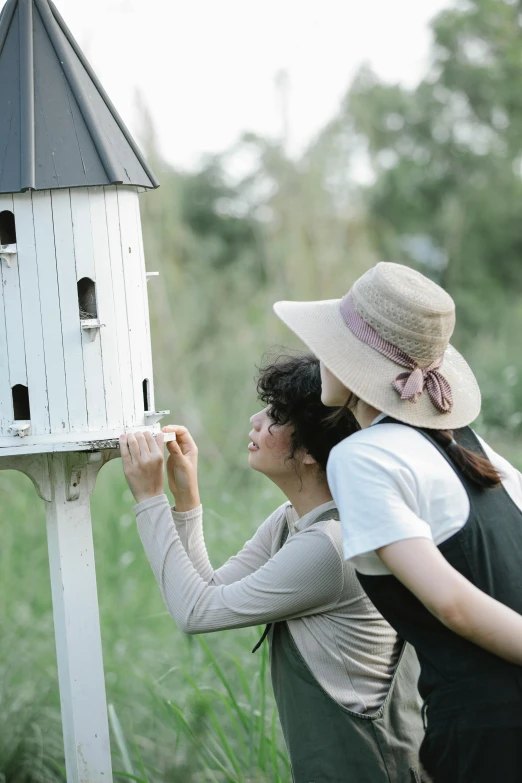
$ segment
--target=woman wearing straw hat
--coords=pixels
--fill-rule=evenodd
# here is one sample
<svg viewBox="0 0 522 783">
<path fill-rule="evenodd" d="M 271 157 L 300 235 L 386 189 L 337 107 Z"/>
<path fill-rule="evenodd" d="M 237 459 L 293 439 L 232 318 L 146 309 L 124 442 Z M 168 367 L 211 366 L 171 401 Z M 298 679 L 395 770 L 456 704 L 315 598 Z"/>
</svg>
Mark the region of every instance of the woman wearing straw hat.
<svg viewBox="0 0 522 783">
<path fill-rule="evenodd" d="M 217 570 L 212 569 L 205 546 L 197 476 L 197 447 L 185 427 L 167 427 L 177 433 L 177 442 L 169 445 L 168 478 L 177 505 L 172 511 L 163 490 L 163 453 L 152 437 L 138 433 L 122 439 L 121 449 L 125 474 L 138 503 L 135 509 L 140 535 L 168 608 L 181 629 L 192 634 L 270 623 L 260 641 L 269 635 L 271 670 L 275 696 L 296 783 L 413 783 L 420 780 L 418 773 L 418 748 L 424 734 L 416 685 L 419 669 L 414 649 L 403 643 L 370 602 L 358 582 L 352 564 L 343 560 L 341 524 L 326 481 L 326 464 L 331 448 L 359 429 L 351 413 L 342 409 L 330 423 L 332 411 L 322 405 L 319 363 L 315 356 L 283 356 L 261 368 L 257 389 L 265 408 L 252 417 L 248 460 L 251 467 L 267 476 L 282 489 L 289 500 L 274 511 L 240 552 Z"/>
<path fill-rule="evenodd" d="M 454 304 L 449 294 L 419 273 L 401 265 L 382 262 L 362 276 L 343 299 L 320 302 L 278 302 L 274 311 L 321 360 L 323 403 L 349 406 L 363 429 L 332 449 L 328 464 L 328 480 L 342 519 L 345 558 L 353 561 L 361 583 L 369 597 L 399 634 L 416 648 L 421 667 L 419 689 L 426 705 L 427 731 L 420 752 L 421 762 L 436 783 L 519 783 L 522 779 L 522 534 L 522 476 L 469 428 L 480 411 L 480 392 L 472 372 L 462 356 L 449 344 L 455 323 Z"/>
</svg>

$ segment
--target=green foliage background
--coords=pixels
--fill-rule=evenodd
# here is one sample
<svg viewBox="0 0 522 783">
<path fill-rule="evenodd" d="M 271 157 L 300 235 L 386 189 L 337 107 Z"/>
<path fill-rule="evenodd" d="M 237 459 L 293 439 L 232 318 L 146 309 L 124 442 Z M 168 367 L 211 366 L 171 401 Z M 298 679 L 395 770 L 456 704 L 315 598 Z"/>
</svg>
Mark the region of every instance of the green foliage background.
<svg viewBox="0 0 522 783">
<path fill-rule="evenodd" d="M 159 191 L 142 195 L 142 210 L 148 269 L 162 274 L 149 284 L 157 404 L 172 411 L 172 420 L 189 425 L 201 449 L 201 483 L 209 551 L 216 566 L 235 553 L 282 497 L 264 478 L 248 471 L 245 455 L 250 415 L 257 409 L 253 381 L 255 366 L 269 347 L 299 345 L 271 313 L 274 300 L 340 297 L 358 275 L 381 258 L 411 264 L 446 286 L 458 304 L 458 326 L 454 342 L 470 360 L 483 390 L 483 411 L 477 427 L 506 457 L 522 465 L 519 442 L 522 425 L 522 300 L 522 90 L 521 27 L 518 4 L 507 0 L 471 0 L 448 9 L 435 20 L 432 67 L 414 90 L 384 83 L 364 67 L 356 77 L 336 115 L 299 159 L 289 159 L 281 142 L 247 135 L 233 149 L 210 159 L 196 172 L 182 173 L 168 166 L 155 151 L 153 130 L 145 122 L 144 141 L 162 185 Z M 210 635 L 204 642 L 182 636 L 166 613 L 135 530 L 131 499 L 117 460 L 102 470 L 92 499 L 99 594 L 116 778 L 155 781 L 286 781 L 290 779 L 266 678 L 266 659 L 250 655 L 256 629 Z M 43 506 L 28 479 L 14 472 L 0 472 L 0 781 L 23 783 L 63 779 L 63 761 Z M 360 159 L 366 160 L 372 184 L 362 187 L 351 175 Z M 250 161 L 249 174 L 239 180 L 228 173 L 238 159 Z"/>
</svg>

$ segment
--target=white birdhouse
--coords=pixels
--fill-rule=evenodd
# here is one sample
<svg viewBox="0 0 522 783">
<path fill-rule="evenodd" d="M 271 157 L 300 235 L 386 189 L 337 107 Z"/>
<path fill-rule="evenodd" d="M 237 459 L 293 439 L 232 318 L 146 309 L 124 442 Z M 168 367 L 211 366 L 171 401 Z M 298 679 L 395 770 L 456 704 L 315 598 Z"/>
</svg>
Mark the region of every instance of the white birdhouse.
<svg viewBox="0 0 522 783">
<path fill-rule="evenodd" d="M 159 185 L 54 5 L 46 0 L 7 0 L 0 23 L 0 456 L 100 449 L 103 441 L 113 441 L 121 432 L 154 427 L 163 414 L 155 411 L 145 265 L 139 212 L 138 191 Z"/>
<path fill-rule="evenodd" d="M 48 0 L 7 0 L 0 17 L 0 469 L 18 469 L 30 477 L 45 504 L 67 783 L 107 783 L 112 780 L 110 748 L 89 499 L 100 467 L 118 454 L 116 440 L 121 432 L 146 428 L 155 430 L 163 412 L 155 412 L 145 269 L 137 192 L 158 184 L 54 5 Z"/>
</svg>

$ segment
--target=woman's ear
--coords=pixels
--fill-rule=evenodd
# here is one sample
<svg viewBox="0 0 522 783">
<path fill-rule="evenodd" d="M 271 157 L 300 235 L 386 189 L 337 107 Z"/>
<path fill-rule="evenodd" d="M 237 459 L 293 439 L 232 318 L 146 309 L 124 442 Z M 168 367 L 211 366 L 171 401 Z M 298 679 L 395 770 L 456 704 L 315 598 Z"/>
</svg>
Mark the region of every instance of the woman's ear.
<svg viewBox="0 0 522 783">
<path fill-rule="evenodd" d="M 312 464 L 317 464 L 317 462 L 309 452 L 305 452 L 302 461 L 303 464 L 314 465 Z"/>
</svg>

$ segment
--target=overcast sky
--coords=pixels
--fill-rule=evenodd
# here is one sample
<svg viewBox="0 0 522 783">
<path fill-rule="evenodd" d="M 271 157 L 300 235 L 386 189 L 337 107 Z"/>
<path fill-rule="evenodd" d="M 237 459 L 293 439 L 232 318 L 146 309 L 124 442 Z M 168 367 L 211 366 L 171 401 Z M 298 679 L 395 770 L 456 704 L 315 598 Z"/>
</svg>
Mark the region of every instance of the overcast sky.
<svg viewBox="0 0 522 783">
<path fill-rule="evenodd" d="M 358 65 L 367 60 L 383 78 L 414 84 L 427 64 L 430 40 L 428 21 L 452 0 L 436 0 L 110 0 L 54 0 L 128 126 L 136 133 L 139 127 L 135 97 L 138 89 L 152 113 L 163 154 L 172 162 L 187 168 L 195 164 L 203 153 L 222 150 L 232 144 L 244 129 L 275 136 L 281 132 L 281 112 L 274 83 L 277 71 L 286 70 L 289 81 L 289 148 L 299 149 L 334 113 Z"/>
</svg>

